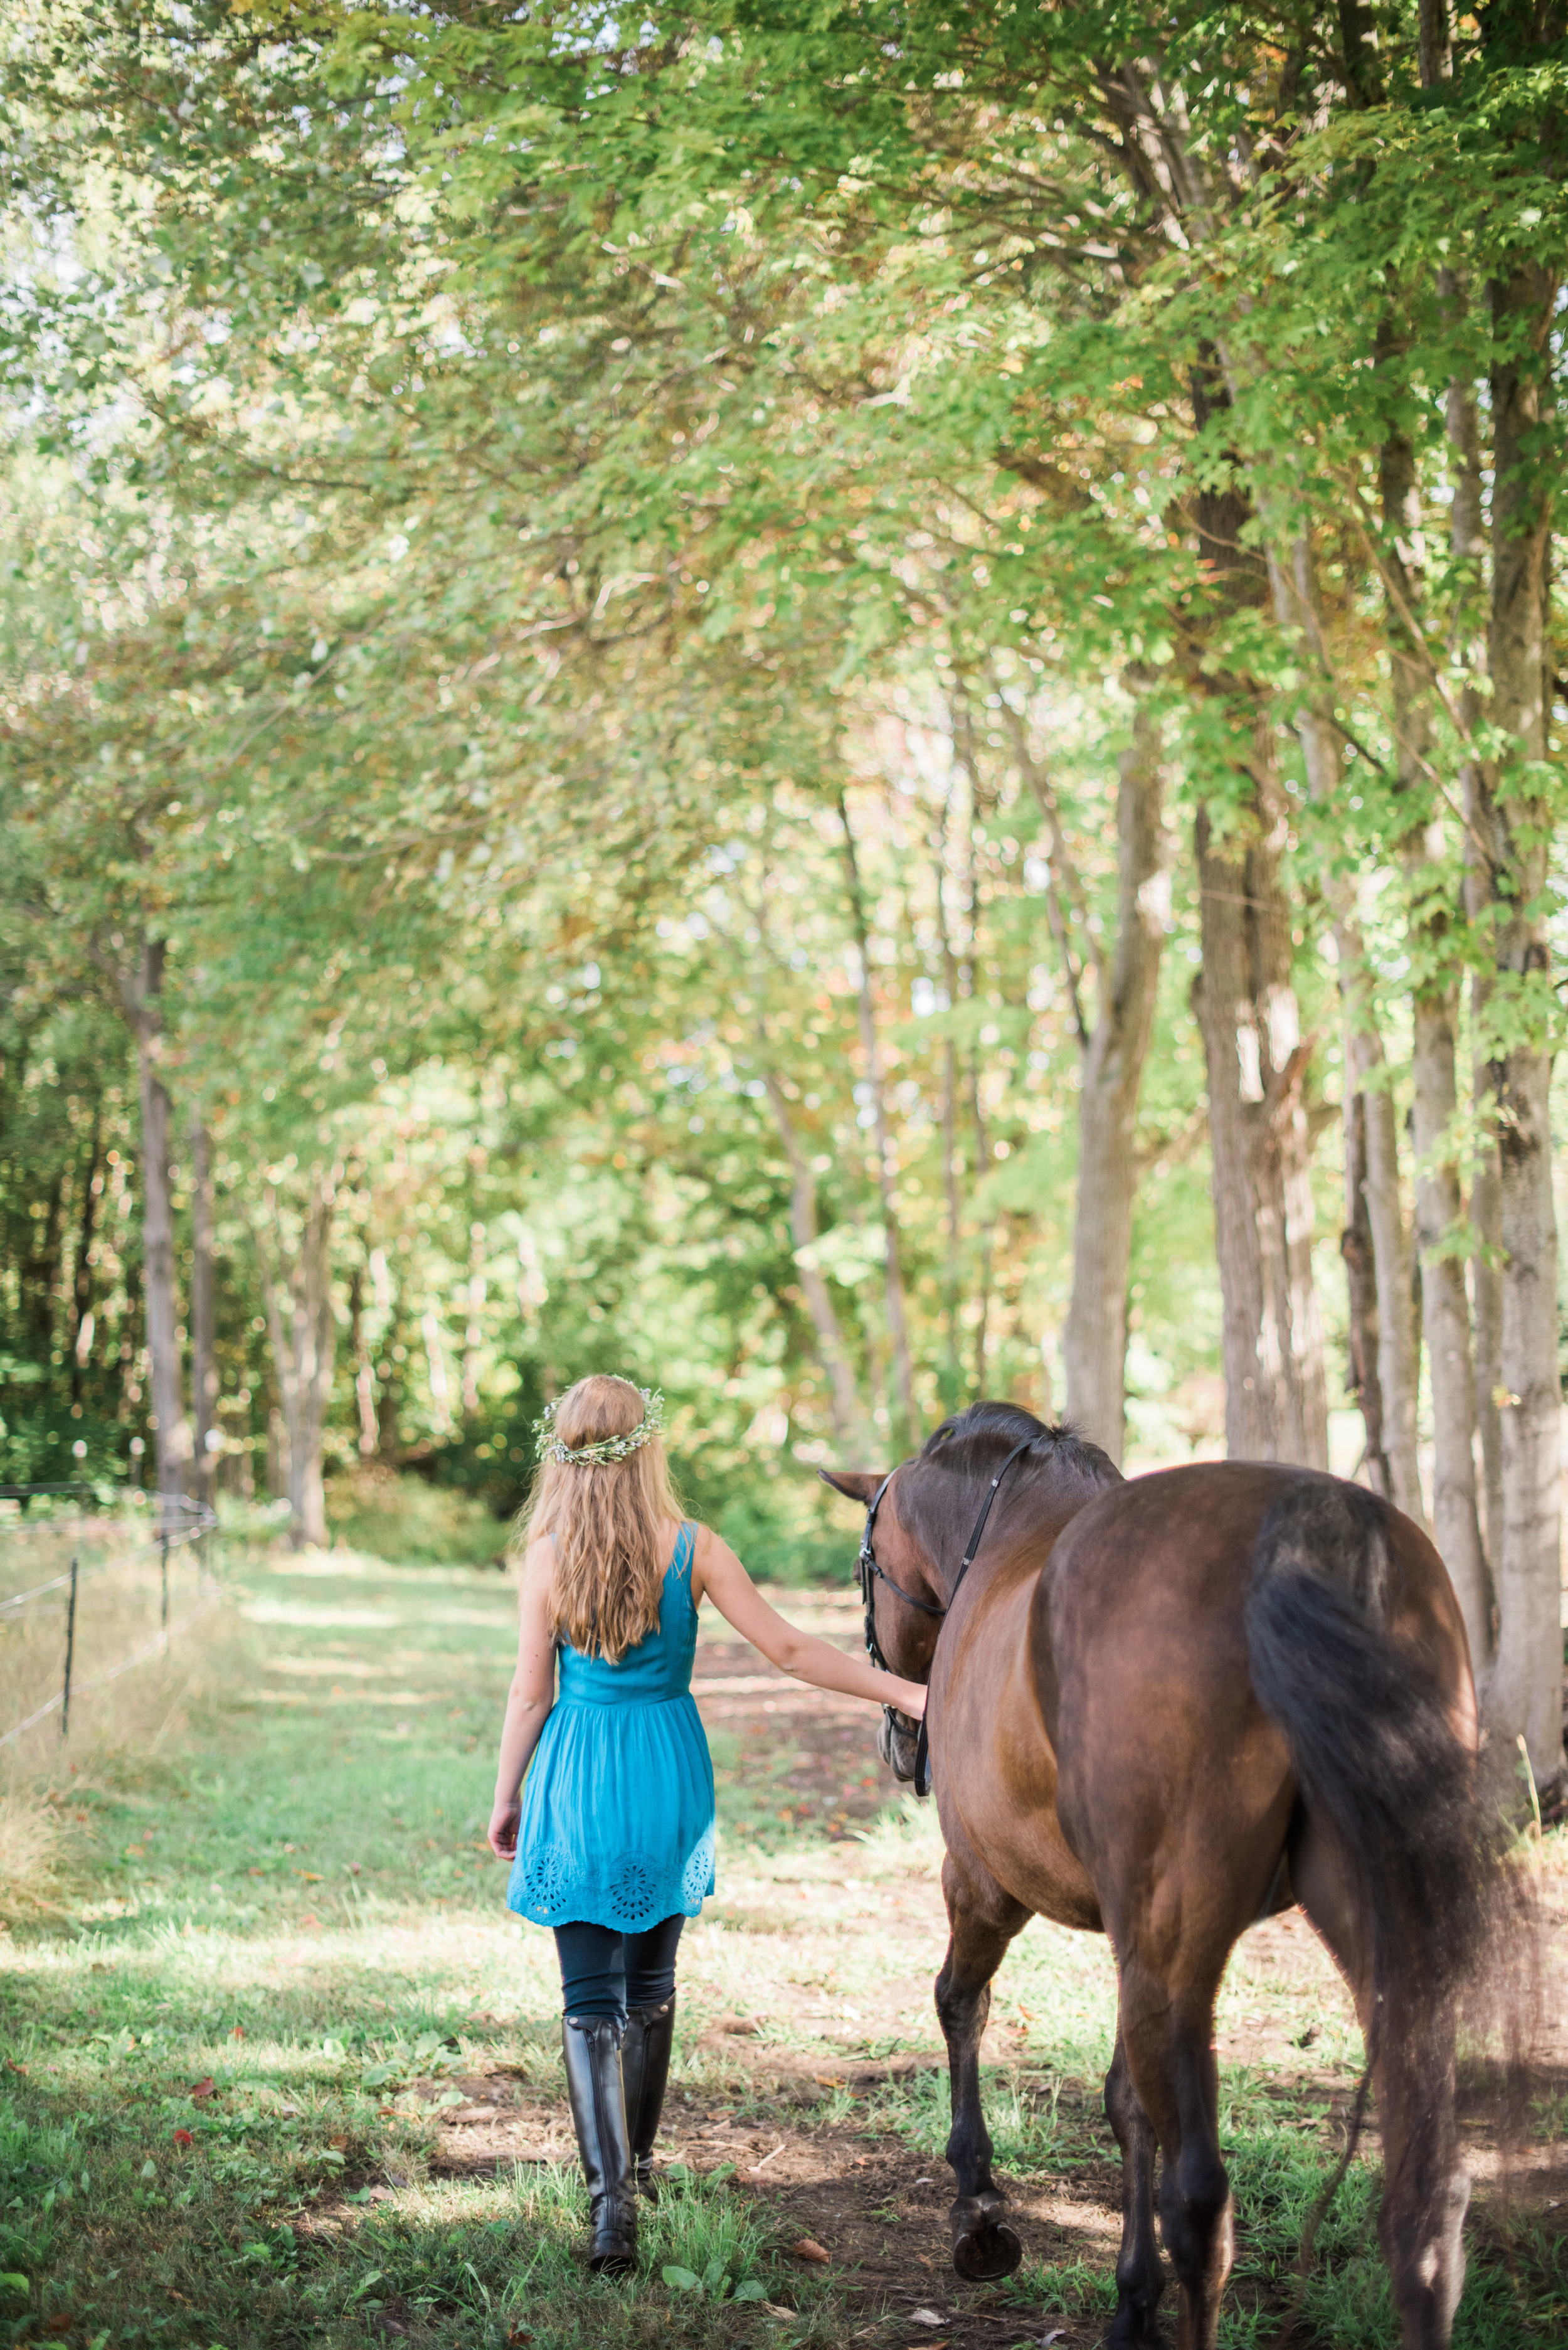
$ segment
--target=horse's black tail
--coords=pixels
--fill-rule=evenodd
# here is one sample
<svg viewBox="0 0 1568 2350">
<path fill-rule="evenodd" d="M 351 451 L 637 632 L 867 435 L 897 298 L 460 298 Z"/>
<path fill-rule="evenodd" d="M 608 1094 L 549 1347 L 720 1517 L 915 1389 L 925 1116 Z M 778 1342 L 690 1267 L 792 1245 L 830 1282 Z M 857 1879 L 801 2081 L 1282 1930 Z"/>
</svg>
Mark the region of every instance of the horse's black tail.
<svg viewBox="0 0 1568 2350">
<path fill-rule="evenodd" d="M 1390 1513 L 1377 1497 L 1342 1482 L 1306 1477 L 1271 1510 L 1259 1534 L 1245 1621 L 1254 1689 L 1263 1710 L 1286 1738 L 1306 1810 L 1330 1824 L 1370 1930 L 1375 2016 L 1395 2024 L 1436 2002 L 1447 2008 L 1479 1971 L 1496 1929 L 1495 1881 L 1477 1794 L 1474 1758 L 1454 1731 L 1442 1690 L 1418 1653 L 1386 1631 Z"/>
</svg>

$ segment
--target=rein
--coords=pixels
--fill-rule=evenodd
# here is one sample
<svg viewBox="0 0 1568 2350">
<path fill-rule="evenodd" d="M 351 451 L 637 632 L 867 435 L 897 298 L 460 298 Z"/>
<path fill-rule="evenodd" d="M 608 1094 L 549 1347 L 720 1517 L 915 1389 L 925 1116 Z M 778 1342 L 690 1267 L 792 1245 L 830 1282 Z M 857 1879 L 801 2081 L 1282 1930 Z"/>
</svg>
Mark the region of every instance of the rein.
<svg viewBox="0 0 1568 2350">
<path fill-rule="evenodd" d="M 1013 1447 L 991 1482 L 946 1604 L 937 1605 L 908 1593 L 888 1575 L 875 1557 L 874 1540 L 877 1514 L 895 1471 L 887 1473 L 869 1503 L 857 1565 L 865 1608 L 865 1636 L 867 1657 L 879 1670 L 892 1671 L 877 1637 L 875 1616 L 875 1583 L 879 1578 L 909 1607 L 942 1620 L 950 1611 L 965 1576 L 981 1545 L 995 1496 L 1010 1466 L 1036 1441 L 1032 1435 Z M 914 1783 L 918 1799 L 930 1794 L 929 1739 L 926 1721 L 922 1715 L 918 1733 Z M 890 1735 L 897 1711 L 889 1704 L 883 1709 Z"/>
</svg>

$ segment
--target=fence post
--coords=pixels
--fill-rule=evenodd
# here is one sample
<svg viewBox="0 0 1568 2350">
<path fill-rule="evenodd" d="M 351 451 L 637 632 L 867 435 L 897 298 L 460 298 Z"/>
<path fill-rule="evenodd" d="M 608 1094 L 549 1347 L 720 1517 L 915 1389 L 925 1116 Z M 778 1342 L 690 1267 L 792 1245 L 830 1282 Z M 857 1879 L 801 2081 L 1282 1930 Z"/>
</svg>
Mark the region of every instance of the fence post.
<svg viewBox="0 0 1568 2350">
<path fill-rule="evenodd" d="M 67 1638 L 63 1680 L 60 1734 L 62 1740 L 67 1735 L 74 1650 L 74 1639 L 78 1574 L 78 1558 L 73 1555 L 70 1565 L 70 1575 L 67 1608 Z"/>
</svg>

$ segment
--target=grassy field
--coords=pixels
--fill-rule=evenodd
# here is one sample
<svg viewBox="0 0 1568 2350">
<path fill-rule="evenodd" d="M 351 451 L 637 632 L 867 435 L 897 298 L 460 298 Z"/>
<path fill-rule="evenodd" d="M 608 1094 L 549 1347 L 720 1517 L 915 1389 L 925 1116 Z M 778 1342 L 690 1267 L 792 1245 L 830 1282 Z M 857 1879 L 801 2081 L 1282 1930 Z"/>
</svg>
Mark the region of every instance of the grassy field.
<svg viewBox="0 0 1568 2350">
<path fill-rule="evenodd" d="M 1114 2149 L 1097 2102 L 1114 2019 L 1114 1972 L 1102 1942 L 1035 1923 L 1003 1969 L 986 2045 L 989 2109 L 1027 2260 L 1003 2287 L 959 2286 L 947 2262 L 946 2086 L 929 1988 L 945 1940 L 930 1812 L 897 1801 L 872 1758 L 870 1712 L 791 1690 L 731 1642 L 704 1641 L 696 1678 L 721 1779 L 721 1892 L 685 1942 L 678 2055 L 665 2150 L 673 2186 L 645 2229 L 643 2270 L 633 2284 L 592 2282 L 579 2266 L 580 2195 L 561 2087 L 550 1939 L 506 1917 L 501 1872 L 482 1844 L 513 1625 L 510 1590 L 493 1569 L 332 1555 L 237 1563 L 234 1602 L 172 1661 L 139 1737 L 35 1755 L 57 1789 L 47 1907 L 18 1899 L 0 1945 L 0 2341 L 235 2350 L 290 2342 L 472 2350 L 595 2345 L 1089 2345 L 1111 2307 L 1119 2202 Z M 1291 1918 L 1246 1938 L 1222 1995 L 1224 2135 L 1239 2202 L 1239 2257 L 1221 2338 L 1237 2347 L 1278 2338 L 1303 2220 L 1337 2154 L 1360 2050 L 1345 2001 L 1309 1932 Z M 1528 2149 L 1506 2177 L 1483 2127 L 1462 2350 L 1509 2350 L 1568 2335 L 1568 2072 L 1542 2073 Z M 1368 2142 L 1321 2230 L 1296 2341 L 1327 2350 L 1372 2350 L 1392 2339 L 1375 2238 L 1376 2142 Z M 851 1643 L 855 1617 L 842 1595 L 790 1595 L 791 1613 Z M 1550 1837 L 1537 1865 L 1561 1915 L 1568 1852 Z"/>
</svg>

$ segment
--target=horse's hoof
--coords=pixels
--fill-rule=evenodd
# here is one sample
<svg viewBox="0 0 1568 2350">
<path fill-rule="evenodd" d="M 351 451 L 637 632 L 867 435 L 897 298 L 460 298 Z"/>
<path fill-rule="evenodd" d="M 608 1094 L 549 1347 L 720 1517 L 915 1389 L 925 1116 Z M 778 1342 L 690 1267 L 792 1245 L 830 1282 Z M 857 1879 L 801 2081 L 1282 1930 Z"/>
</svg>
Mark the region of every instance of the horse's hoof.
<svg viewBox="0 0 1568 2350">
<path fill-rule="evenodd" d="M 959 2237 L 953 2244 L 952 2262 L 956 2272 L 966 2281 L 974 2282 L 992 2282 L 1012 2274 L 1022 2264 L 1023 2250 L 1019 2238 L 1007 2224 L 999 2222 Z"/>
</svg>

